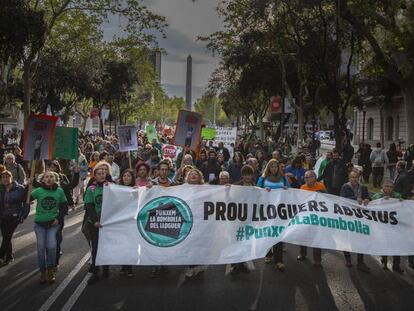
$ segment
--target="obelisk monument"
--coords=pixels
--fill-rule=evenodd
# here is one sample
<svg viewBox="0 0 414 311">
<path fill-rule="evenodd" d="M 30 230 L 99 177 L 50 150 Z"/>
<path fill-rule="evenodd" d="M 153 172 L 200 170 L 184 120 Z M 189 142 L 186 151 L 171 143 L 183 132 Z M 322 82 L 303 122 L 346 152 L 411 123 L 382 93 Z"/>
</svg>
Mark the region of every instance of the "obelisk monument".
<svg viewBox="0 0 414 311">
<path fill-rule="evenodd" d="M 191 55 L 188 55 L 187 60 L 187 65 L 186 84 L 186 109 L 190 111 L 193 111 L 192 98 L 192 59 Z"/>
</svg>

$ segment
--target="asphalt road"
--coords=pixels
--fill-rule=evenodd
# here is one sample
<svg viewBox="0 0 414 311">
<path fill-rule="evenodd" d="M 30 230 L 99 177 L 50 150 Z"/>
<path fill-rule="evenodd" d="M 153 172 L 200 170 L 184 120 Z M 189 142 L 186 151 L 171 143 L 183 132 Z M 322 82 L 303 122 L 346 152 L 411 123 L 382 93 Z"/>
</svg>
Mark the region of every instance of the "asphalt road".
<svg viewBox="0 0 414 311">
<path fill-rule="evenodd" d="M 150 271 L 150 267 L 134 267 L 135 276 L 131 279 L 119 276 L 119 267 L 111 267 L 110 277 L 93 286 L 86 286 L 89 248 L 80 230 L 83 214 L 82 208 L 80 207 L 67 217 L 64 233 L 63 254 L 56 281 L 54 285 L 40 285 L 36 259 L 36 242 L 33 230 L 33 214 L 29 217 L 23 225 L 19 226 L 13 240 L 15 262 L 0 269 L 0 311 L 63 310 L 97 311 L 102 310 L 198 310 L 376 310 L 414 310 L 414 271 L 407 267 L 405 257 L 402 265 L 406 272 L 402 275 L 382 270 L 378 258 L 367 256 L 366 261 L 372 270 L 370 274 L 360 272 L 354 268 L 345 268 L 342 252 L 323 251 L 323 269 L 314 268 L 311 261 L 297 262 L 298 246 L 288 245 L 285 254 L 286 272 L 280 272 L 273 269 L 272 265 L 264 264 L 263 260 L 258 260 L 253 263 L 254 269 L 250 273 L 233 276 L 226 274 L 228 266 L 209 266 L 204 273 L 191 280 L 185 280 L 185 267 L 171 267 L 170 272 L 157 279 L 150 279 L 148 275 Z"/>
</svg>

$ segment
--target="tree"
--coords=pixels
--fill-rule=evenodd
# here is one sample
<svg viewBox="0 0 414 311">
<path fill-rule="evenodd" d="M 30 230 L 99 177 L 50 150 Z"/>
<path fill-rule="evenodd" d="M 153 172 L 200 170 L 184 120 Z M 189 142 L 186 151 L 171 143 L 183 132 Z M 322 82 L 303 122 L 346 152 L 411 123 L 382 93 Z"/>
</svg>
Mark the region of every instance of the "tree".
<svg viewBox="0 0 414 311">
<path fill-rule="evenodd" d="M 3 0 L 1 4 L 0 13 L 0 108 L 2 108 L 8 103 L 11 92 L 11 88 L 15 85 L 17 81 L 13 76 L 16 66 L 24 56 L 26 48 L 29 47 L 34 51 L 38 51 L 44 42 L 44 37 L 46 29 L 44 21 L 44 12 L 32 10 L 23 0 Z"/>
<path fill-rule="evenodd" d="M 302 138 L 306 110 L 310 107 L 317 109 L 325 105 L 334 116 L 337 147 L 341 147 L 343 133 L 346 129 L 346 116 L 349 106 L 355 102 L 355 86 L 359 77 L 353 75 L 352 68 L 355 62 L 355 55 L 360 47 L 358 40 L 348 25 L 340 22 L 334 2 L 326 0 L 307 1 L 301 0 L 284 0 L 242 1 L 226 0 L 218 10 L 224 17 L 225 31 L 217 32 L 202 40 L 208 41 L 208 46 L 214 53 L 218 53 L 223 59 L 221 68 L 228 71 L 228 76 L 233 76 L 232 90 L 239 90 L 239 95 L 247 100 L 252 109 L 250 113 L 259 124 L 270 95 L 285 94 L 296 110 L 299 126 L 299 136 Z M 261 97 L 263 101 L 256 101 Z M 261 106 L 256 105 L 260 102 Z"/>
<path fill-rule="evenodd" d="M 148 32 L 148 30 L 157 30 L 162 31 L 166 24 L 164 18 L 149 11 L 146 7 L 142 6 L 139 0 L 98 0 L 94 1 L 84 0 L 60 0 L 46 1 L 28 0 L 27 3 L 33 11 L 40 12 L 45 12 L 44 21 L 46 26 L 45 43 L 36 49 L 34 46 L 26 46 L 26 53 L 23 60 L 24 96 L 24 110 L 26 116 L 31 112 L 31 101 L 33 82 L 42 57 L 44 47 L 48 44 L 56 27 L 61 19 L 63 19 L 73 12 L 85 12 L 101 22 L 105 21 L 110 14 L 114 14 L 123 17 L 126 21 L 125 31 L 136 39 L 142 45 L 150 45 L 154 40 L 154 32 Z"/>
<path fill-rule="evenodd" d="M 338 7 L 341 17 L 351 25 L 353 29 L 366 43 L 369 47 L 374 59 L 380 70 L 379 74 L 381 74 L 391 82 L 399 87 L 404 98 L 406 115 L 413 115 L 414 111 L 414 2 L 404 0 L 400 1 L 348 0 L 341 0 Z M 408 123 L 407 142 L 413 143 L 414 139 L 414 124 Z"/>
</svg>

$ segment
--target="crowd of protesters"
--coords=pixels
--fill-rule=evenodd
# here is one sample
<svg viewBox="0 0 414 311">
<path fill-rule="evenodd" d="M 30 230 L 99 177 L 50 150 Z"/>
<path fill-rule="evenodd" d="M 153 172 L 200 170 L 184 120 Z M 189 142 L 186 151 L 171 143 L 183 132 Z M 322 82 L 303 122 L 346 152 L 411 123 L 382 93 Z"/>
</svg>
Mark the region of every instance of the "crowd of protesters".
<svg viewBox="0 0 414 311">
<path fill-rule="evenodd" d="M 133 152 L 120 152 L 117 135 L 81 134 L 79 140 L 79 158 L 75 160 L 36 160 L 35 172 L 29 172 L 30 164 L 23 160 L 20 139 L 5 137 L 0 147 L 4 162 L 0 167 L 0 225 L 3 239 L 0 250 L 0 265 L 4 266 L 13 263 L 12 238 L 17 226 L 25 221 L 30 211 L 30 202 L 35 202 L 34 212 L 35 232 L 37 240 L 38 263 L 41 283 L 53 283 L 62 253 L 61 246 L 63 239 L 64 220 L 69 211 L 82 204 L 86 210 L 82 230 L 91 248 L 92 258 L 89 271 L 92 275 L 88 284 L 94 284 L 102 277 L 108 277 L 110 270 L 108 266 L 100 267 L 95 265 L 99 236 L 103 187 L 104 183 L 116 183 L 129 187 L 170 187 L 183 184 L 197 184 L 254 186 L 271 191 L 281 191 L 290 188 L 329 193 L 357 201 L 361 205 L 367 205 L 370 200 L 385 198 L 411 199 L 414 180 L 414 144 L 403 153 L 393 143 L 387 151 L 378 143 L 373 151 L 368 144 L 361 144 L 356 154 L 349 140 L 345 139 L 342 150 L 333 149 L 320 164 L 319 169 L 315 173 L 315 144 L 306 144 L 295 153 L 289 141 L 262 140 L 250 137 L 239 137 L 230 150 L 220 142 L 216 145 L 211 141 L 202 140 L 197 151 L 185 149 L 175 158 L 162 158 L 162 144 L 172 144 L 172 136 L 160 135 L 159 140 L 148 141 L 144 131 L 138 131 L 137 135 L 138 149 Z M 286 268 L 283 258 L 284 243 L 278 243 L 270 249 L 264 260 L 280 271 Z M 231 264 L 231 275 L 249 271 L 248 263 Z M 314 267 L 322 267 L 322 249 L 313 249 Z M 357 254 L 357 269 L 368 273 L 370 268 L 366 265 L 362 254 Z M 168 271 L 167 267 L 154 266 L 149 276 L 156 278 Z M 202 266 L 189 266 L 186 276 L 191 278 L 203 271 Z M 392 268 L 394 272 L 403 273 L 399 257 L 394 257 Z M 299 246 L 297 260 L 307 260 L 307 247 Z M 122 266 L 120 273 L 130 277 L 134 275 L 132 266 Z M 351 253 L 344 252 L 345 266 L 352 267 Z M 365 184 L 369 182 L 371 177 L 375 191 L 369 191 Z M 387 257 L 382 257 L 383 268 L 388 270 Z M 409 257 L 409 267 L 414 268 L 414 257 Z M 385 175 L 390 176 L 383 182 Z M 356 157 L 358 163 L 352 163 Z"/>
</svg>

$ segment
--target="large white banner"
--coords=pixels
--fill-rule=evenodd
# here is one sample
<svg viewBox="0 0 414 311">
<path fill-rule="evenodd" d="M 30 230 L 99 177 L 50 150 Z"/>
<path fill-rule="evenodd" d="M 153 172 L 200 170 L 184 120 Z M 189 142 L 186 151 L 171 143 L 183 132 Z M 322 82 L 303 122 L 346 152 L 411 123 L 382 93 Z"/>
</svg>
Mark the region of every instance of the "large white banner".
<svg viewBox="0 0 414 311">
<path fill-rule="evenodd" d="M 264 257 L 271 246 L 281 241 L 305 246 L 376 255 L 414 255 L 414 201 L 384 200 L 373 201 L 366 207 L 359 206 L 356 202 L 336 196 L 293 189 L 266 191 L 257 187 L 194 185 L 188 185 L 166 188 L 159 187 L 134 189 L 115 185 L 107 185 L 104 190 L 101 222 L 103 227 L 100 231 L 97 261 L 97 265 L 118 265 L 122 264 L 153 265 L 224 264 L 246 261 Z"/>
</svg>

